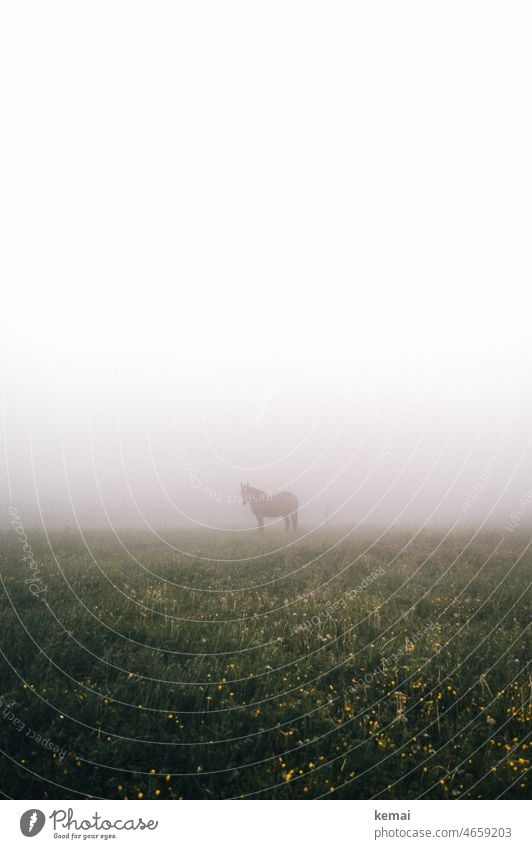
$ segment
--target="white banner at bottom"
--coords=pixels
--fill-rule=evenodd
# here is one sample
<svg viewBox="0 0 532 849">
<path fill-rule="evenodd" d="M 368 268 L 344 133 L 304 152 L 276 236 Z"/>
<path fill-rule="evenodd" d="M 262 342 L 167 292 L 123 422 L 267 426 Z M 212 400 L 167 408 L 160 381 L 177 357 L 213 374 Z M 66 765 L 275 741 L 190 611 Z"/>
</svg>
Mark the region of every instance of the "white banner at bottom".
<svg viewBox="0 0 532 849">
<path fill-rule="evenodd" d="M 453 840 L 458 847 L 500 847 L 504 849 L 524 849 L 532 846 L 529 803 L 524 801 L 404 801 L 397 802 L 349 801 L 249 801 L 243 804 L 230 801 L 120 801 L 10 800 L 2 802 L 2 836 L 5 847 L 28 845 L 28 839 L 35 838 L 35 846 L 84 844 L 126 847 L 150 846 L 223 847 L 227 845 L 235 849 L 276 849 L 280 846 L 322 847 L 340 841 L 344 847 L 394 846 L 447 848 Z"/>
</svg>

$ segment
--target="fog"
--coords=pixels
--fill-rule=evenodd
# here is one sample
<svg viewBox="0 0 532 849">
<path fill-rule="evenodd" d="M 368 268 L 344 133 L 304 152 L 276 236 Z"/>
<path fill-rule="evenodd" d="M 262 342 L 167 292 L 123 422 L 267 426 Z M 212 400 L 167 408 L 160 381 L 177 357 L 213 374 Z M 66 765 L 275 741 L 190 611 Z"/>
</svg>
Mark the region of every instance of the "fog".
<svg viewBox="0 0 532 849">
<path fill-rule="evenodd" d="M 72 349 L 23 364 L 17 359 L 13 373 L 7 369 L 4 384 L 4 523 L 11 503 L 29 525 L 131 526 L 153 528 L 195 525 L 204 528 L 252 529 L 256 524 L 250 510 L 239 503 L 241 480 L 268 492 L 294 491 L 300 500 L 300 525 L 308 527 L 337 524 L 506 522 L 532 487 L 530 476 L 530 398 L 526 379 L 519 384 L 516 371 L 496 369 L 489 375 L 465 361 L 459 372 L 430 364 L 430 348 L 418 370 L 412 367 L 401 382 L 396 363 L 374 365 L 353 351 L 351 358 L 336 362 L 318 342 L 309 361 L 266 362 L 246 348 L 208 362 L 195 362 L 191 351 L 173 358 L 166 345 L 159 361 L 142 355 L 129 361 L 67 362 Z"/>
<path fill-rule="evenodd" d="M 8 525 L 8 506 L 14 504 L 26 526 L 58 527 L 223 528 L 229 533 L 252 533 L 253 513 L 238 502 L 241 480 L 268 492 L 290 490 L 299 497 L 301 527 L 382 524 L 506 524 L 515 510 L 526 523 L 531 492 L 531 347 L 526 300 L 531 268 L 526 243 L 530 181 L 530 126 L 525 124 L 519 50 L 497 63 L 478 35 L 479 23 L 464 10 L 463 28 L 449 28 L 433 45 L 414 43 L 409 21 L 423 6 L 390 11 L 387 26 L 360 11 L 349 35 L 312 5 L 304 21 L 287 8 L 281 29 L 267 15 L 247 42 L 238 38 L 246 5 L 211 6 L 210 24 L 184 9 L 132 10 L 127 22 L 109 8 L 104 29 L 95 16 L 58 2 L 46 10 L 35 4 L 30 23 L 12 8 L 8 37 L 2 36 L 1 65 L 14 84 L 2 93 L 2 110 L 12 131 L 4 142 L 2 225 L 5 236 L 2 353 L 2 523 Z M 482 28 L 513 27 L 509 9 L 502 23 L 487 9 Z M 55 24 L 71 14 L 72 43 L 61 42 Z M 470 68 L 468 44 L 474 37 L 480 65 Z"/>
</svg>

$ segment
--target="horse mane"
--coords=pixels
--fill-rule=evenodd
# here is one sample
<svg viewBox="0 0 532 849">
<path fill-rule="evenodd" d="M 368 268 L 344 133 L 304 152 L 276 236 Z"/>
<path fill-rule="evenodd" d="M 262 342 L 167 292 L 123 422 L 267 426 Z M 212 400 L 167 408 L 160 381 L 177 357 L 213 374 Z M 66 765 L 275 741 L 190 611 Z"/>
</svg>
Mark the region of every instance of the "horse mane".
<svg viewBox="0 0 532 849">
<path fill-rule="evenodd" d="M 248 491 L 253 493 L 256 494 L 262 495 L 266 495 L 266 493 L 257 488 L 247 485 L 244 488 Z"/>
</svg>

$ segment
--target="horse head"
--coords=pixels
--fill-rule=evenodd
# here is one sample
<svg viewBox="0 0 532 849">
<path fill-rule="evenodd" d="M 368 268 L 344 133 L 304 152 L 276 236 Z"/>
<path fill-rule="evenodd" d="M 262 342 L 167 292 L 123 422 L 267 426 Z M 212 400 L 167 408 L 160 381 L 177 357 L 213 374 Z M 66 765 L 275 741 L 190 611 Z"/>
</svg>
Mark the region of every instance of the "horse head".
<svg viewBox="0 0 532 849">
<path fill-rule="evenodd" d="M 249 481 L 245 486 L 241 481 L 241 495 L 242 505 L 245 506 L 250 503 L 252 495 L 250 490 Z"/>
</svg>

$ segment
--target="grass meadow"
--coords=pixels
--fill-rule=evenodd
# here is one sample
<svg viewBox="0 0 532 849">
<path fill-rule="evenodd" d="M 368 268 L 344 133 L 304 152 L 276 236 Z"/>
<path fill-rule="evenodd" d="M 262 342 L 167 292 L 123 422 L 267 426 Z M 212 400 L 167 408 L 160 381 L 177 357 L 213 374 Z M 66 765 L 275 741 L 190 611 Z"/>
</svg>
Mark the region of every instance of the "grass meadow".
<svg viewBox="0 0 532 849">
<path fill-rule="evenodd" d="M 0 790 L 9 798 L 197 799 L 247 798 L 306 799 L 313 798 L 444 799 L 529 798 L 531 692 L 529 627 L 531 555 L 524 530 L 504 536 L 499 531 L 463 532 L 389 530 L 333 531 L 290 539 L 268 527 L 263 537 L 228 532 L 165 531 L 164 539 L 142 532 L 26 532 L 25 549 L 12 529 L 0 536 L 1 632 L 0 730 L 2 751 Z"/>
</svg>

